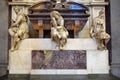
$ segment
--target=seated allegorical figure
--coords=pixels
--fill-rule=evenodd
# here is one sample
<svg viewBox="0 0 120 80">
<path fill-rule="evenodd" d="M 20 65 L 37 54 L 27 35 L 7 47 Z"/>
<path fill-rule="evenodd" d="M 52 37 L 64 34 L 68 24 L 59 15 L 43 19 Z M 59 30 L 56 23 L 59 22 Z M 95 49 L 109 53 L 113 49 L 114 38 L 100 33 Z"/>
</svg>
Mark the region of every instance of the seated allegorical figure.
<svg viewBox="0 0 120 80">
<path fill-rule="evenodd" d="M 52 41 L 55 41 L 58 45 L 59 49 L 62 50 L 64 46 L 67 42 L 68 32 L 66 28 L 64 26 L 64 19 L 63 18 L 58 11 L 52 11 L 50 14 L 52 26 L 51 31 L 51 37 Z"/>
<path fill-rule="evenodd" d="M 19 45 L 17 44 L 19 44 L 21 40 L 28 38 L 28 34 L 29 30 L 28 25 L 28 17 L 26 12 L 25 10 L 22 14 L 20 11 L 21 11 L 21 8 L 17 6 L 14 8 L 14 10 L 17 16 L 16 21 L 14 21 L 9 29 L 9 33 L 12 38 L 13 36 L 13 41 L 10 51 L 13 51 L 18 49 Z"/>
<path fill-rule="evenodd" d="M 103 50 L 108 48 L 106 47 L 109 40 L 110 40 L 110 36 L 107 32 L 106 34 L 105 27 L 105 23 L 104 25 L 105 21 L 105 17 L 104 15 L 105 13 L 106 12 L 102 9 L 99 13 L 99 15 L 93 19 L 93 21 L 92 25 L 90 29 L 90 33 L 91 37 L 95 38 L 96 41 L 98 46 L 98 50 Z"/>
</svg>

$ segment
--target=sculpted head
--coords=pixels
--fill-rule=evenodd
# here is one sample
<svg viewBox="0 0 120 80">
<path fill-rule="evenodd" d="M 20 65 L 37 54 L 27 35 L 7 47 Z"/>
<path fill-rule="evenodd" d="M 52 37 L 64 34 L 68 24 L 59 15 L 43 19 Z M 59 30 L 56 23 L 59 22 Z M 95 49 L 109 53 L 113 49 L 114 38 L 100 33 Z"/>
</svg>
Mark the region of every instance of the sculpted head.
<svg viewBox="0 0 120 80">
<path fill-rule="evenodd" d="M 21 8 L 17 6 L 13 8 L 15 9 L 14 10 L 17 15 L 20 11 L 21 9 Z"/>
<path fill-rule="evenodd" d="M 57 11 L 53 11 L 50 13 L 51 19 L 53 17 L 57 19 L 61 17 L 60 13 Z"/>
</svg>

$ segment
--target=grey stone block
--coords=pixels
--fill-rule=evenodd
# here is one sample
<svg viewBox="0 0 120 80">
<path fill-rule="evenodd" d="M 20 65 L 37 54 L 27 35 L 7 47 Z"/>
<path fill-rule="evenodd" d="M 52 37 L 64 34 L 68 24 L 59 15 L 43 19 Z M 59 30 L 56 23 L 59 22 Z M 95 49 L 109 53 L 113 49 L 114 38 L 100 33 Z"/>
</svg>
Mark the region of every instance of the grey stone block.
<svg viewBox="0 0 120 80">
<path fill-rule="evenodd" d="M 111 72 L 112 74 L 118 77 L 120 77 L 120 39 L 119 34 L 120 36 L 120 29 L 119 31 L 120 27 L 120 21 L 119 23 L 120 19 L 120 8 L 118 7 L 120 7 L 119 3 L 120 5 L 120 0 L 111 0 L 110 3 L 111 1 L 110 5 L 111 3 L 111 35 L 112 49 L 112 59 Z"/>
<path fill-rule="evenodd" d="M 7 65 L 6 65 L 8 61 L 7 61 L 8 47 L 8 6 L 5 1 L 6 0 L 0 0 L 0 76 L 2 76 L 6 74 L 7 74 Z"/>
</svg>

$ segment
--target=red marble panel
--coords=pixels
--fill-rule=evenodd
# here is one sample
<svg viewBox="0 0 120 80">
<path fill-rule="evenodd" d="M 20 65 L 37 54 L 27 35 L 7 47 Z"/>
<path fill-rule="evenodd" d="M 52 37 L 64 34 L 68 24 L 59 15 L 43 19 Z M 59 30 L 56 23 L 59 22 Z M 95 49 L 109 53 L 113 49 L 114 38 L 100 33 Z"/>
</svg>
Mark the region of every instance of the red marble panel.
<svg viewBox="0 0 120 80">
<path fill-rule="evenodd" d="M 61 51 L 57 50 L 33 50 L 32 53 L 32 69 L 86 69 L 86 51 L 78 50 L 65 50 Z"/>
</svg>

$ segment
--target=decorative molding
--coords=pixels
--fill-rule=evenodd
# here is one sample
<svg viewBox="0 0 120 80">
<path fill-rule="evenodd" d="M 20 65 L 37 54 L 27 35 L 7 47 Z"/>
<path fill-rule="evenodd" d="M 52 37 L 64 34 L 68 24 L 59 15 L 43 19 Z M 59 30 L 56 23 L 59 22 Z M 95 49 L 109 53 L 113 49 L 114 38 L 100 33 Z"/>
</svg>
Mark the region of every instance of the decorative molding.
<svg viewBox="0 0 120 80">
<path fill-rule="evenodd" d="M 109 2 L 91 2 L 87 5 L 92 6 L 105 6 L 109 4 Z"/>
<path fill-rule="evenodd" d="M 17 6 L 15 5 L 24 6 L 30 6 L 36 3 L 34 2 L 9 2 L 8 5 Z"/>
<path fill-rule="evenodd" d="M 105 6 L 109 4 L 109 2 L 80 2 L 83 4 L 89 6 Z M 17 5 L 24 6 L 30 6 L 36 3 L 37 2 L 9 2 L 8 5 L 12 5 L 13 6 Z"/>
<path fill-rule="evenodd" d="M 110 68 L 110 69 L 114 69 L 119 68 L 120 70 L 120 63 L 111 63 Z"/>
<path fill-rule="evenodd" d="M 0 68 L 7 68 L 8 67 L 8 63 L 0 63 Z"/>
</svg>

